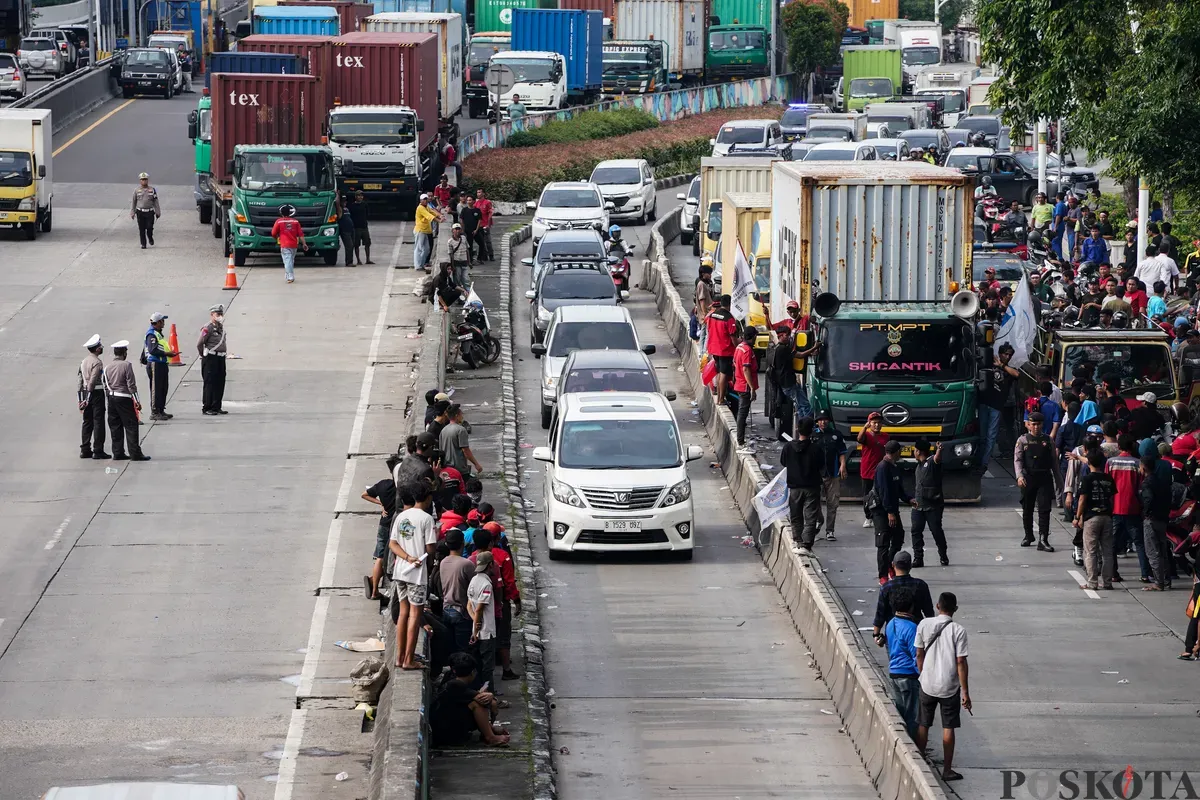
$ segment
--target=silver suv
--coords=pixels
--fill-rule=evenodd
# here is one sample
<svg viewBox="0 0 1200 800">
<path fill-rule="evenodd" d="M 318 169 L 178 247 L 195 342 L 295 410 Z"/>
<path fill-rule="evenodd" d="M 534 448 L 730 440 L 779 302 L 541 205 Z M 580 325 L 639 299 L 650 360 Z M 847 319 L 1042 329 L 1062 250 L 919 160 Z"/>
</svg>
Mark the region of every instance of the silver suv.
<svg viewBox="0 0 1200 800">
<path fill-rule="evenodd" d="M 19 63 L 26 75 L 41 74 L 48 74 L 57 78 L 65 74 L 67 70 L 64 58 L 53 39 L 44 37 L 25 37 L 21 42 L 17 54 Z"/>
<path fill-rule="evenodd" d="M 48 38 L 54 42 L 64 65 L 63 74 L 73 72 L 78 67 L 79 57 L 79 41 L 77 35 L 72 31 L 54 28 L 46 28 L 29 31 L 28 38 Z"/>
<path fill-rule="evenodd" d="M 0 53 L 0 96 L 9 96 L 22 99 L 27 93 L 26 81 L 18 62 L 17 56 L 10 53 Z"/>
</svg>

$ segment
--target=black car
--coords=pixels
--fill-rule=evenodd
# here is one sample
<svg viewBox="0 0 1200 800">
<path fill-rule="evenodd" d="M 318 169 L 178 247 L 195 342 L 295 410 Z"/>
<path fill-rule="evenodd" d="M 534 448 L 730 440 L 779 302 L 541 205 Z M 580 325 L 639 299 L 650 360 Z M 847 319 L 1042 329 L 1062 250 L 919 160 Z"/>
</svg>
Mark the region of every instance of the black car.
<svg viewBox="0 0 1200 800">
<path fill-rule="evenodd" d="M 817 104 L 795 103 L 788 105 L 780 120 L 780 127 L 785 141 L 794 141 L 803 139 L 807 132 L 807 120 L 809 115 L 815 113 L 828 113 L 829 109 L 825 106 Z"/>
<path fill-rule="evenodd" d="M 639 350 L 616 349 L 610 350 L 584 350 L 574 350 L 568 357 L 558 384 L 558 396 L 569 393 L 607 391 L 618 391 L 653 392 L 662 394 L 669 400 L 676 400 L 676 392 L 662 390 L 653 367 L 647 355 Z"/>
<path fill-rule="evenodd" d="M 1003 125 L 999 116 L 967 116 L 959 119 L 957 128 L 967 130 L 972 137 L 977 133 L 982 133 L 984 138 L 984 145 L 995 148 L 999 146 L 1001 132 Z M 975 142 L 968 140 L 967 144 L 975 147 Z"/>
<path fill-rule="evenodd" d="M 616 305 L 629 293 L 618 291 L 608 267 L 607 261 L 552 261 L 544 268 L 535 289 L 526 292 L 526 298 L 531 301 L 531 345 L 542 342 L 555 309 L 561 306 L 576 305 Z"/>
<path fill-rule="evenodd" d="M 124 98 L 130 98 L 137 94 L 159 94 L 168 99 L 173 96 L 176 82 L 175 69 L 172 54 L 161 48 L 134 48 L 126 51 L 119 63 L 114 63 L 114 71 L 118 72 L 117 80 Z"/>
<path fill-rule="evenodd" d="M 988 175 L 999 196 L 1009 203 L 1016 201 L 1027 207 L 1032 207 L 1038 190 L 1037 153 L 1015 152 L 998 152 L 993 155 L 976 158 L 980 170 L 976 175 L 978 181 Z M 1052 199 L 1059 190 L 1085 196 L 1089 191 L 1099 192 L 1099 181 L 1094 171 L 1087 168 L 1063 168 L 1061 186 L 1059 183 L 1057 161 L 1048 160 L 1047 171 L 1047 192 Z"/>
</svg>

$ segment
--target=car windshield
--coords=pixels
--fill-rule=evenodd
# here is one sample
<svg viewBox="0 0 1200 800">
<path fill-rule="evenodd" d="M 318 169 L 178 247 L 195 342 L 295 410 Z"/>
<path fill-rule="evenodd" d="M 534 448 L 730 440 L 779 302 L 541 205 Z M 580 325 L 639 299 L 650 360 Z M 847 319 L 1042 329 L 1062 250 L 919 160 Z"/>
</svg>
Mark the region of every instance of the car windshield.
<svg viewBox="0 0 1200 800">
<path fill-rule="evenodd" d="M 999 134 L 1001 125 L 999 118 L 991 117 L 970 116 L 960 119 L 959 124 L 960 127 L 973 133 L 978 132 L 982 132 L 988 136 L 995 136 Z"/>
<path fill-rule="evenodd" d="M 479 42 L 470 44 L 470 49 L 468 57 L 468 66 L 476 66 L 486 64 L 493 55 L 510 50 L 512 46 L 507 42 Z"/>
<path fill-rule="evenodd" d="M 819 360 L 819 373 L 828 380 L 853 382 L 864 378 L 875 383 L 920 381 L 925 382 L 964 380 L 970 377 L 971 367 L 966 354 L 972 344 L 969 328 L 959 321 L 943 320 L 916 321 L 902 324 L 831 320 L 821 338 L 824 347 Z"/>
<path fill-rule="evenodd" d="M 160 50 L 139 50 L 130 52 L 125 59 L 126 65 L 166 67 L 170 63 L 168 54 Z"/>
<path fill-rule="evenodd" d="M 33 181 L 32 164 L 29 154 L 22 152 L 0 151 L 0 186 L 7 187 L 23 187 L 32 185 Z"/>
<path fill-rule="evenodd" d="M 416 140 L 415 117 L 410 114 L 385 115 L 377 114 L 336 113 L 330 117 L 330 141 L 342 143 L 365 144 L 409 144 Z"/>
<path fill-rule="evenodd" d="M 247 191 L 300 192 L 330 191 L 335 187 L 329 158 L 323 155 L 295 153 L 270 154 L 266 153 L 249 153 L 241 156 L 242 164 L 238 186 Z"/>
<path fill-rule="evenodd" d="M 617 391 L 657 392 L 658 388 L 653 375 L 649 370 L 639 369 L 589 368 L 591 369 L 573 369 L 567 373 L 561 390 L 565 393 Z"/>
<path fill-rule="evenodd" d="M 22 40 L 20 49 L 27 50 L 51 51 L 56 49 L 56 45 L 52 39 L 44 38 L 29 38 Z"/>
<path fill-rule="evenodd" d="M 874 143 L 878 156 L 882 159 L 894 160 L 899 157 L 900 145 L 894 142 L 882 142 L 882 140 Z"/>
<path fill-rule="evenodd" d="M 902 50 L 902 63 L 907 66 L 915 66 L 934 65 L 940 63 L 940 50 L 936 47 L 912 47 Z"/>
<path fill-rule="evenodd" d="M 995 280 L 1007 283 L 1013 283 L 1023 278 L 1024 272 L 1021 260 L 1016 258 L 981 257 L 977 253 L 973 260 L 973 272 L 974 280 L 978 282 L 984 279 L 986 269 L 991 268 L 995 270 Z"/>
<path fill-rule="evenodd" d="M 868 121 L 874 122 L 886 123 L 891 133 L 895 134 L 907 131 L 913 128 L 910 118 L 906 115 L 891 115 L 874 111 L 868 114 Z"/>
<path fill-rule="evenodd" d="M 800 127 L 805 126 L 809 114 L 816 112 L 807 108 L 801 107 L 790 107 L 785 111 L 780 120 L 780 124 L 785 127 Z"/>
<path fill-rule="evenodd" d="M 552 357 L 565 357 L 575 350 L 626 349 L 636 349 L 637 345 L 632 326 L 625 322 L 560 322 L 554 326 L 549 344 L 548 355 Z"/>
<path fill-rule="evenodd" d="M 549 261 L 553 258 L 566 256 L 602 258 L 606 255 L 602 243 L 598 241 L 555 241 L 547 237 L 540 242 L 536 255 L 536 261 L 540 263 Z"/>
<path fill-rule="evenodd" d="M 602 53 L 603 72 L 614 74 L 623 74 L 647 69 L 650 65 L 650 55 L 648 50 L 640 47 L 622 46 L 605 46 Z"/>
<path fill-rule="evenodd" d="M 601 203 L 595 190 L 591 188 L 581 188 L 575 189 L 563 188 L 545 190 L 539 202 L 539 208 L 584 208 L 593 209 L 601 207 Z"/>
<path fill-rule="evenodd" d="M 211 141 L 212 127 L 212 116 L 210 108 L 203 108 L 198 111 L 197 117 L 199 138 L 203 141 Z"/>
<path fill-rule="evenodd" d="M 698 202 L 700 197 L 701 184 L 699 179 L 697 178 L 692 180 L 687 195 L 687 201 L 692 202 Z"/>
<path fill-rule="evenodd" d="M 495 63 L 500 63 L 511 70 L 516 82 L 527 82 L 525 83 L 551 81 L 556 62 L 549 59 L 533 59 L 505 58 Z"/>
<path fill-rule="evenodd" d="M 1036 152 L 1017 151 L 1012 154 L 1018 163 L 1028 171 L 1037 173 L 1037 156 Z M 1048 171 L 1053 171 L 1059 168 L 1059 158 L 1054 154 L 1047 153 L 1047 167 Z M 1063 169 L 1070 169 L 1072 168 L 1064 164 Z"/>
<path fill-rule="evenodd" d="M 855 160 L 856 150 L 853 148 L 814 148 L 805 155 L 804 161 L 851 161 Z"/>
<path fill-rule="evenodd" d="M 965 102 L 965 93 L 960 91 L 944 90 L 921 90 L 917 95 L 939 95 L 945 98 L 944 103 L 944 112 L 949 113 L 962 112 Z"/>
<path fill-rule="evenodd" d="M 568 421 L 563 426 L 557 462 L 560 467 L 570 469 L 663 469 L 680 466 L 682 462 L 681 449 L 675 424 L 668 420 L 621 419 Z"/>
<path fill-rule="evenodd" d="M 851 80 L 849 88 L 849 95 L 853 97 L 891 97 L 894 92 L 891 80 L 884 78 L 859 78 Z"/>
<path fill-rule="evenodd" d="M 843 128 L 829 127 L 831 128 L 817 127 L 810 127 L 806 133 L 805 140 L 814 140 L 823 139 L 841 141 L 852 141 L 851 134 Z"/>
<path fill-rule="evenodd" d="M 764 33 L 755 31 L 738 31 L 736 32 L 715 32 L 710 34 L 710 40 L 709 49 L 716 51 L 729 51 L 763 49 L 764 45 Z"/>
<path fill-rule="evenodd" d="M 586 269 L 567 269 L 553 271 L 543 279 L 541 287 L 541 299 L 548 300 L 591 299 L 608 300 L 615 298 L 615 287 L 611 276 L 598 270 Z"/>
<path fill-rule="evenodd" d="M 601 185 L 639 184 L 641 180 L 641 173 L 639 167 L 634 166 L 630 167 L 599 167 L 595 169 L 590 178 L 590 182 Z"/>
<path fill-rule="evenodd" d="M 1106 342 L 1066 345 L 1064 355 L 1064 375 L 1073 376 L 1080 365 L 1087 363 L 1093 367 L 1097 382 L 1111 375 L 1120 376 L 1122 389 L 1120 393 L 1123 397 L 1132 398 L 1146 391 L 1153 391 L 1159 400 L 1176 400 L 1175 386 L 1170 351 L 1165 343 Z"/>
<path fill-rule="evenodd" d="M 765 129 L 760 126 L 733 126 L 727 125 L 722 127 L 716 138 L 718 144 L 762 144 L 765 140 Z"/>
<path fill-rule="evenodd" d="M 931 146 L 936 146 L 940 147 L 940 136 L 935 132 L 922 132 L 906 131 L 900 138 L 904 139 L 912 146 L 918 146 L 927 149 Z"/>
</svg>

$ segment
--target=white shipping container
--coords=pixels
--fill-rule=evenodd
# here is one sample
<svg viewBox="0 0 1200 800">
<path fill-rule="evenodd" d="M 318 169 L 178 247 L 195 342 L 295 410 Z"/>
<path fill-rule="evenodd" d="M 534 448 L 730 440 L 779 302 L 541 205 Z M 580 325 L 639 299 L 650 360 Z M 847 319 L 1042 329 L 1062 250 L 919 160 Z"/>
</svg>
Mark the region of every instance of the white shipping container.
<svg viewBox="0 0 1200 800">
<path fill-rule="evenodd" d="M 371 32 L 435 33 L 438 37 L 439 61 L 441 65 L 440 96 L 440 115 L 447 118 L 455 116 L 461 112 L 465 45 L 463 21 L 459 14 L 442 13 L 389 12 L 370 16 L 365 21 L 365 30 Z"/>
<path fill-rule="evenodd" d="M 840 163 L 773 163 L 771 303 L 773 319 L 784 319 L 786 301 L 797 300 L 807 314 L 813 292 L 832 292 L 844 301 L 950 301 L 955 289 L 966 288 L 971 278 L 973 187 L 970 178 L 956 171 L 916 162 Z M 812 290 L 814 279 L 820 288 Z"/>
<path fill-rule="evenodd" d="M 675 79 L 688 74 L 697 75 L 703 72 L 706 43 L 705 4 L 702 0 L 615 0 L 614 38 L 625 40 L 641 40 L 656 39 L 666 41 L 669 50 L 667 70 Z"/>
<path fill-rule="evenodd" d="M 728 193 L 772 193 L 772 159 L 757 157 L 745 157 L 727 156 L 723 157 L 703 157 L 701 163 L 700 231 L 707 232 L 709 215 L 714 209 L 719 218 L 722 195 Z"/>
</svg>

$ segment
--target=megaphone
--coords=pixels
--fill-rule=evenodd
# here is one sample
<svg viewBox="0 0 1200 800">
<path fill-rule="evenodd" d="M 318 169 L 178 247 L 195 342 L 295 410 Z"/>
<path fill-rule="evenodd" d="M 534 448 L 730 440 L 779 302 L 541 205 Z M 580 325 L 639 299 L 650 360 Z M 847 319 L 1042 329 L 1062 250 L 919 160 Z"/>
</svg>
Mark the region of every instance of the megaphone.
<svg viewBox="0 0 1200 800">
<path fill-rule="evenodd" d="M 840 299 L 832 292 L 822 292 L 815 297 L 812 306 L 814 313 L 824 318 L 832 318 L 838 313 L 841 303 Z"/>
<path fill-rule="evenodd" d="M 952 298 L 951 303 L 951 310 L 954 315 L 962 319 L 966 320 L 975 316 L 979 307 L 979 300 L 977 295 L 973 292 L 966 290 L 958 291 Z"/>
</svg>

